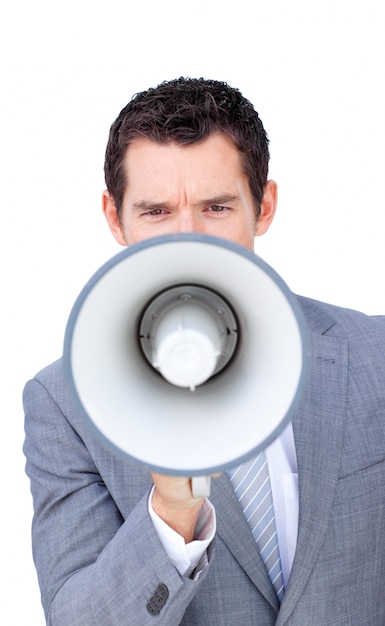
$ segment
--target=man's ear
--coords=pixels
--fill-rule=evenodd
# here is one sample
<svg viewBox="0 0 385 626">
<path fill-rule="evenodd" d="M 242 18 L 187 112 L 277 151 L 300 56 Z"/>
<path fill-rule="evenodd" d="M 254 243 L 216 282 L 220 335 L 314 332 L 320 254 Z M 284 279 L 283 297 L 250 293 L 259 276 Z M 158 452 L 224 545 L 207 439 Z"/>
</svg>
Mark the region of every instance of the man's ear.
<svg viewBox="0 0 385 626">
<path fill-rule="evenodd" d="M 128 246 L 126 241 L 121 223 L 119 219 L 114 199 L 109 192 L 105 190 L 102 195 L 102 208 L 110 229 L 114 237 L 119 244 L 123 246 Z"/>
<path fill-rule="evenodd" d="M 260 215 L 256 223 L 255 234 L 257 236 L 263 235 L 268 229 L 274 218 L 277 206 L 278 194 L 277 184 L 272 180 L 268 180 L 265 185 L 264 190 L 263 198 L 262 198 Z"/>
</svg>

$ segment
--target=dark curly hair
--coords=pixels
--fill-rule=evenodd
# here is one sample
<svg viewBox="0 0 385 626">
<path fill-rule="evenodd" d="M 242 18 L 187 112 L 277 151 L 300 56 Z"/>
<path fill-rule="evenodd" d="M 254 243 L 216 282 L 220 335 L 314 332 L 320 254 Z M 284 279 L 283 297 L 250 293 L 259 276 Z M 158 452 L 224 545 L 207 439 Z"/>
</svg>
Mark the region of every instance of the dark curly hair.
<svg viewBox="0 0 385 626">
<path fill-rule="evenodd" d="M 261 121 L 253 106 L 239 91 L 223 82 L 213 80 L 186 78 L 182 77 L 178 79 L 163 82 L 155 88 L 136 94 L 123 109 L 111 127 L 105 157 L 105 179 L 108 191 L 114 199 L 118 215 L 121 209 L 126 183 L 124 160 L 128 146 L 136 137 L 143 137 L 158 143 L 176 142 L 181 145 L 188 145 L 201 141 L 216 132 L 222 132 L 231 138 L 240 153 L 242 166 L 249 183 L 250 191 L 255 201 L 256 215 L 258 219 L 265 184 L 267 180 L 269 156 L 268 138 Z"/>
</svg>

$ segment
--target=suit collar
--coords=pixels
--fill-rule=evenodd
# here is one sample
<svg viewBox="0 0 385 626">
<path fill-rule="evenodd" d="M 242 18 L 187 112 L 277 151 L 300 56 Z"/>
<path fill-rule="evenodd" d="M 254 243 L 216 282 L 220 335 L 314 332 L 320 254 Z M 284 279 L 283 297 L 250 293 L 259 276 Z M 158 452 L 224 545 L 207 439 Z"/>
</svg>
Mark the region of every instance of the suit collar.
<svg viewBox="0 0 385 626">
<path fill-rule="evenodd" d="M 323 335 L 336 325 L 336 319 L 330 314 L 331 306 L 302 296 L 295 296 L 305 317 L 308 328 L 311 333 L 315 333 L 321 335 Z"/>
</svg>

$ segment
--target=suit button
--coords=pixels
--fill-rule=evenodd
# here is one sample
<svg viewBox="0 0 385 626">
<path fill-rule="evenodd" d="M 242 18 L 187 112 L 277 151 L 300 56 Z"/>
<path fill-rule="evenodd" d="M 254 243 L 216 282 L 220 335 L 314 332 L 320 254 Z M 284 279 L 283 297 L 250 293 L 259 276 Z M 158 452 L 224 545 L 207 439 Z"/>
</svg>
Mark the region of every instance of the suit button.
<svg viewBox="0 0 385 626">
<path fill-rule="evenodd" d="M 153 615 L 158 615 L 166 603 L 169 595 L 169 592 L 167 587 L 164 583 L 160 583 L 155 590 L 153 594 L 149 600 L 146 606 L 149 613 Z"/>
</svg>

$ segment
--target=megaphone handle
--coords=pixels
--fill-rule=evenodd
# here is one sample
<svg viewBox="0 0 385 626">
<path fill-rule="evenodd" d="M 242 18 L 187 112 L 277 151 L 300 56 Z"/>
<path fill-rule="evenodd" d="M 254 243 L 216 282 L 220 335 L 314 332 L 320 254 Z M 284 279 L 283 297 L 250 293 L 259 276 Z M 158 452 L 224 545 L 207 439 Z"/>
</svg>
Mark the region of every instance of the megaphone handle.
<svg viewBox="0 0 385 626">
<path fill-rule="evenodd" d="M 209 476 L 195 476 L 191 478 L 192 493 L 194 497 L 210 497 L 211 477 Z"/>
</svg>

